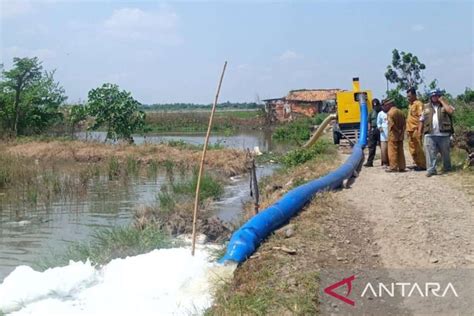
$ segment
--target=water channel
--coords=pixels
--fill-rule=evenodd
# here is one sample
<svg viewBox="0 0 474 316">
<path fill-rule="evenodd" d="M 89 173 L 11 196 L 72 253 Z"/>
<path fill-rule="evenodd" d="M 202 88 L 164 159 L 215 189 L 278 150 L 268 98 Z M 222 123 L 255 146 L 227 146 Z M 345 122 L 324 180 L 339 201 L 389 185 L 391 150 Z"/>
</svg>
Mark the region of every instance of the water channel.
<svg viewBox="0 0 474 316">
<path fill-rule="evenodd" d="M 165 175 L 160 173 L 153 177 L 146 176 L 132 178 L 125 184 L 119 181 L 111 181 L 105 177 L 97 177 L 88 184 L 87 195 L 79 199 L 57 198 L 47 205 L 39 205 L 31 206 L 12 202 L 5 198 L 6 192 L 0 192 L 0 283 L 17 265 L 32 265 L 38 261 L 66 249 L 71 242 L 86 241 L 97 229 L 129 225 L 131 221 L 135 210 L 138 206 L 156 203 L 156 197 L 161 187 L 166 181 Z M 225 186 L 223 197 L 212 205 L 217 215 L 225 221 L 232 222 L 238 219 L 241 213 L 243 203 L 249 199 L 249 179 L 247 174 L 229 179 L 229 184 Z M 211 143 L 233 148 L 251 148 L 258 146 L 261 151 L 278 150 L 285 150 L 284 146 L 274 145 L 263 131 L 252 131 L 228 137 L 222 137 L 216 136 L 211 138 Z M 174 140 L 181 140 L 194 144 L 202 144 L 203 136 L 179 135 L 156 135 L 135 138 L 136 143 L 151 142 L 156 143 Z M 259 179 L 263 176 L 270 175 L 277 166 L 269 163 L 258 167 L 257 172 Z M 88 135 L 88 139 L 99 140 L 106 136 L 101 132 Z"/>
</svg>

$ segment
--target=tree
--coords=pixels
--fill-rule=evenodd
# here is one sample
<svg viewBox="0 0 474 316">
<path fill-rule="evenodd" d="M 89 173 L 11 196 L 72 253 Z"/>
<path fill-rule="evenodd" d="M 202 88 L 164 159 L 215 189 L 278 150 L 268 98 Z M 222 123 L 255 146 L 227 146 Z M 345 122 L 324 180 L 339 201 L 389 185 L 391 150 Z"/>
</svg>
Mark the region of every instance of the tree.
<svg viewBox="0 0 474 316">
<path fill-rule="evenodd" d="M 392 52 L 392 64 L 387 66 L 387 70 L 385 74 L 385 77 L 389 82 L 397 84 L 397 88 L 404 91 L 412 87 L 417 89 L 419 85 L 424 81 L 421 75 L 421 71 L 427 67 L 419 61 L 418 57 L 412 54 L 413 53 L 399 52 L 396 48 Z"/>
<path fill-rule="evenodd" d="M 87 114 L 94 117 L 95 121 L 91 128 L 95 130 L 101 127 L 105 127 L 107 131 L 106 139 L 124 139 L 132 143 L 133 139 L 132 134 L 144 128 L 145 113 L 137 109 L 142 105 L 132 97 L 130 93 L 124 90 L 120 91 L 118 86 L 114 84 L 106 83 L 100 87 L 89 91 L 88 95 Z"/>
<path fill-rule="evenodd" d="M 87 110 L 85 106 L 81 104 L 75 104 L 70 107 L 68 113 L 67 120 L 69 123 L 71 131 L 71 136 L 74 137 L 76 126 L 82 121 L 86 120 L 87 116 Z"/>
<path fill-rule="evenodd" d="M 16 136 L 20 134 L 25 134 L 29 132 L 39 133 L 59 120 L 62 116 L 59 110 L 59 106 L 67 99 L 64 94 L 64 90 L 58 83 L 54 81 L 54 72 L 43 71 L 43 67 L 37 57 L 29 58 L 21 58 L 15 57 L 13 60 L 13 68 L 7 71 L 2 70 L 2 79 L 0 83 L 0 118 L 4 129 L 9 130 L 12 136 Z"/>
<path fill-rule="evenodd" d="M 392 99 L 397 107 L 401 109 L 408 108 L 408 102 L 407 98 L 403 96 L 400 90 L 401 89 L 396 88 L 396 89 L 389 90 L 387 93 L 387 98 L 388 98 Z"/>
<path fill-rule="evenodd" d="M 474 102 L 474 90 L 471 89 L 466 87 L 465 90 L 466 91 L 462 94 L 458 95 L 456 99 L 459 101 L 464 101 L 462 102 L 469 103 Z"/>
</svg>

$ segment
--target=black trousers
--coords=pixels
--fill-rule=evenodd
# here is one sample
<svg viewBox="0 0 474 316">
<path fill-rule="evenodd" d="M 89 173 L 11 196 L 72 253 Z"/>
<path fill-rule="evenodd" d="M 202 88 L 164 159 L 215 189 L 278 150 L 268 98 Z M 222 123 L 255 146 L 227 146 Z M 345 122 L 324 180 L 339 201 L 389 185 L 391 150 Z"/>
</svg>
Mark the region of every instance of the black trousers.
<svg viewBox="0 0 474 316">
<path fill-rule="evenodd" d="M 371 165 L 372 164 L 375 157 L 376 152 L 376 148 L 380 139 L 380 131 L 376 128 L 371 128 L 369 132 L 368 139 L 368 146 L 369 153 L 367 161 L 367 164 Z"/>
</svg>

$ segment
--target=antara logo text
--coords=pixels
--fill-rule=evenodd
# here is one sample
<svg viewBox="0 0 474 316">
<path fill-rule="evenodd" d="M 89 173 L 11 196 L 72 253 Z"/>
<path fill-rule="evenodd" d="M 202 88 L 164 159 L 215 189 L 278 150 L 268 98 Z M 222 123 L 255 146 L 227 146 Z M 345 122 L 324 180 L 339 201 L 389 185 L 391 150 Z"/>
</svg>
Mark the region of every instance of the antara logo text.
<svg viewBox="0 0 474 316">
<path fill-rule="evenodd" d="M 398 296 L 403 297 L 412 297 L 416 296 L 421 297 L 441 297 L 452 296 L 459 297 L 457 292 L 452 283 L 450 282 L 446 285 L 436 282 L 427 282 L 423 283 L 411 282 L 394 282 L 386 284 L 381 282 L 372 284 L 371 282 L 367 282 L 360 296 L 361 297 L 369 296 L 374 297 L 394 297 Z M 356 278 L 355 274 L 325 288 L 324 292 L 329 295 L 340 300 L 349 305 L 355 306 L 355 301 L 349 298 L 351 292 L 353 287 L 352 283 Z M 346 287 L 347 290 L 344 296 L 334 291 L 334 290 L 341 287 Z"/>
</svg>

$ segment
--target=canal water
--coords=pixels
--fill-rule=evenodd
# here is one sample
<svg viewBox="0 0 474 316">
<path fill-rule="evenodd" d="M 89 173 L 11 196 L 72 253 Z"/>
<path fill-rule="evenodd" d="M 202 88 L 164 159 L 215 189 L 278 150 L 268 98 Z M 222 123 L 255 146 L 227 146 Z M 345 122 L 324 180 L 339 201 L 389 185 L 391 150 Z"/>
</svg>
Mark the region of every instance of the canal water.
<svg viewBox="0 0 474 316">
<path fill-rule="evenodd" d="M 248 130 L 246 131 L 240 131 L 236 134 L 228 136 L 214 135 L 211 134 L 209 141 L 209 145 L 221 145 L 228 148 L 243 149 L 247 149 L 248 148 L 252 150 L 258 146 L 261 152 L 275 152 L 279 153 L 286 152 L 289 148 L 288 144 L 284 144 L 272 140 L 272 131 L 268 130 Z M 196 145 L 200 145 L 204 144 L 204 135 L 176 133 L 174 134 L 148 134 L 147 136 L 135 135 L 133 136 L 135 144 L 152 143 L 166 143 L 170 141 L 183 141 L 190 144 Z M 106 132 L 81 132 L 76 134 L 79 139 L 103 142 L 106 137 Z"/>
<path fill-rule="evenodd" d="M 161 186 L 166 182 L 164 174 L 152 178 L 148 177 L 139 177 L 132 179 L 126 184 L 102 178 L 95 179 L 89 183 L 86 196 L 75 200 L 59 197 L 47 205 L 29 206 L 11 202 L 1 198 L 5 193 L 0 192 L 0 284 L 7 275 L 18 265 L 33 265 L 43 258 L 47 258 L 58 252 L 65 251 L 72 242 L 85 241 L 98 229 L 129 225 L 131 221 L 135 210 L 138 206 L 156 203 L 157 194 Z M 212 206 L 218 216 L 225 221 L 230 222 L 238 220 L 241 214 L 243 203 L 249 200 L 249 175 L 244 175 L 231 178 L 226 186 L 221 200 L 215 202 Z M 239 148 L 239 144 L 253 146 L 260 146 L 262 151 L 271 147 L 269 143 L 257 138 L 263 135 L 254 136 L 242 135 L 221 141 L 224 146 Z M 157 136 L 157 138 L 147 137 L 147 141 L 159 142 L 165 140 L 180 140 L 198 142 L 198 138 L 190 136 L 184 139 L 177 136 Z M 270 175 L 277 166 L 271 165 L 258 166 L 257 173 L 259 178 Z M 138 144 L 141 139 L 135 139 Z"/>
</svg>

